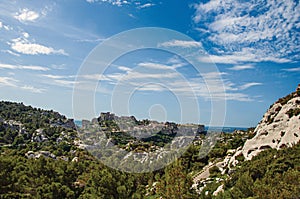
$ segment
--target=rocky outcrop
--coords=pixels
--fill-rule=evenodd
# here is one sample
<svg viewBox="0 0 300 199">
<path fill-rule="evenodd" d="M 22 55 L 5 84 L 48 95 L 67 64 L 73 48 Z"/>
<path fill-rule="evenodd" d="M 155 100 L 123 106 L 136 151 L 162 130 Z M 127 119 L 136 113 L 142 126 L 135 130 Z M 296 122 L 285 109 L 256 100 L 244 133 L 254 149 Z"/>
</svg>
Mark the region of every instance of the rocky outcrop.
<svg viewBox="0 0 300 199">
<path fill-rule="evenodd" d="M 48 151 L 39 151 L 35 152 L 31 151 L 28 151 L 25 155 L 26 157 L 30 159 L 30 158 L 37 159 L 41 157 L 42 156 L 46 158 L 49 158 L 56 159 L 56 156 L 50 152 Z"/>
<path fill-rule="evenodd" d="M 59 120 L 51 123 L 51 126 L 58 127 L 62 127 L 68 129 L 76 130 L 76 126 L 74 122 L 74 119 L 66 119 L 64 120 Z"/>
<path fill-rule="evenodd" d="M 249 160 L 260 152 L 266 149 L 271 148 L 278 149 L 286 147 L 290 147 L 294 145 L 299 142 L 300 138 L 300 83 L 296 91 L 283 98 L 281 98 L 270 107 L 268 111 L 264 114 L 263 118 L 258 125 L 254 131 L 256 135 L 251 139 L 246 141 L 241 151 L 237 151 L 237 155 L 242 153 L 247 160 Z"/>
</svg>

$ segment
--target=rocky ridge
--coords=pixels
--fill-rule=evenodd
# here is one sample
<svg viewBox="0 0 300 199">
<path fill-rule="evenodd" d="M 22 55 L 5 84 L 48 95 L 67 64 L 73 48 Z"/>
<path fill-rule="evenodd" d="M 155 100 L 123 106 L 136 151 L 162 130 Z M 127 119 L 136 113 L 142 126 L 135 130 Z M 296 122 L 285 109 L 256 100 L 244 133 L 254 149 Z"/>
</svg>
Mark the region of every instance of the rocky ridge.
<svg viewBox="0 0 300 199">
<path fill-rule="evenodd" d="M 285 97 L 281 98 L 272 105 L 270 107 L 264 115 L 262 119 L 257 126 L 254 131 L 255 136 L 253 138 L 246 141 L 242 149 L 238 150 L 235 154 L 231 159 L 230 162 L 233 166 L 237 164 L 236 157 L 242 154 L 246 160 L 250 160 L 259 153 L 264 150 L 269 148 L 278 149 L 287 147 L 291 147 L 300 141 L 300 83 L 295 92 L 290 94 Z"/>
</svg>

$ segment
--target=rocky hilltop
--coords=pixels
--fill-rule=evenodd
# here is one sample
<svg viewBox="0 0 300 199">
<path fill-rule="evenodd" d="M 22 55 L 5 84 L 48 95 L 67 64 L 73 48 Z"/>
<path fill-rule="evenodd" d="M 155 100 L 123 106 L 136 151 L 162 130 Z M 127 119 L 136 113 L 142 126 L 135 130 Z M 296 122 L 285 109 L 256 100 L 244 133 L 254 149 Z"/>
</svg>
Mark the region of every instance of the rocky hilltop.
<svg viewBox="0 0 300 199">
<path fill-rule="evenodd" d="M 296 90 L 296 91 L 280 99 L 272 105 L 264 115 L 262 119 L 257 126 L 254 131 L 255 135 L 252 139 L 247 140 L 241 151 L 245 158 L 249 160 L 263 150 L 271 148 L 279 149 L 292 146 L 299 142 L 300 138 L 300 83 Z"/>
<path fill-rule="evenodd" d="M 300 83 L 296 91 L 280 99 L 271 105 L 256 128 L 251 128 L 246 131 L 238 131 L 228 134 L 221 134 L 215 146 L 208 154 L 208 163 L 200 171 L 193 175 L 193 180 L 194 184 L 192 186 L 200 196 L 200 198 L 300 198 L 300 184 L 299 180 L 300 174 L 300 152 Z"/>
</svg>

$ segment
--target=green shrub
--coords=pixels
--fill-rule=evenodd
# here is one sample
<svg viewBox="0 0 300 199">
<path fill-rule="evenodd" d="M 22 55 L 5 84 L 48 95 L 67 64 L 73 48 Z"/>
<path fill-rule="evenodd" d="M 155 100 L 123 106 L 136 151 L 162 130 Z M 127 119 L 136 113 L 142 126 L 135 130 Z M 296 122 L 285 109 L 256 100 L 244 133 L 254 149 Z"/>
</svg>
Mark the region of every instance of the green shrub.
<svg viewBox="0 0 300 199">
<path fill-rule="evenodd" d="M 300 113 L 300 108 L 296 108 L 294 109 L 289 109 L 286 113 L 289 117 L 290 118 L 294 116 L 298 116 Z"/>
</svg>

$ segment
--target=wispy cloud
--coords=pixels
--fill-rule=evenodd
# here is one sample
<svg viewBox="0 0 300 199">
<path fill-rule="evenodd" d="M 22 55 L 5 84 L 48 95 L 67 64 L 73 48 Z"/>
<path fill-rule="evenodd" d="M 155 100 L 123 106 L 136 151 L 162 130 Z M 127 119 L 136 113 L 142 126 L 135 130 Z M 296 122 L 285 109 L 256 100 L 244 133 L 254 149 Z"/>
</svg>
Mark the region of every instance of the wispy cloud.
<svg viewBox="0 0 300 199">
<path fill-rule="evenodd" d="M 143 79 L 166 79 L 173 78 L 179 75 L 177 74 L 179 73 L 172 72 L 174 73 L 147 73 L 132 71 L 131 71 L 126 74 L 117 73 L 115 74 L 108 74 L 107 77 L 111 79 L 116 81 L 121 80 L 123 81 Z"/>
<path fill-rule="evenodd" d="M 142 1 L 137 1 L 121 0 L 86 0 L 86 2 L 91 3 L 101 2 L 102 3 L 108 3 L 112 5 L 120 7 L 126 5 L 132 5 L 136 7 L 138 9 L 143 9 L 155 6 L 157 4 L 152 3 L 148 1 L 140 0 Z"/>
<path fill-rule="evenodd" d="M 161 84 L 147 84 L 140 86 L 143 84 L 136 82 L 132 82 L 128 85 L 134 86 L 139 88 L 139 90 L 157 92 L 170 91 L 180 95 L 191 97 L 198 97 L 207 100 L 217 101 L 221 100 L 240 101 L 253 101 L 253 99 L 246 94 L 239 92 L 242 90 L 250 87 L 255 85 L 252 83 L 248 83 L 248 85 L 244 84 L 242 89 L 227 79 L 222 76 L 227 76 L 227 73 L 208 72 L 210 73 L 205 73 L 201 74 L 201 78 L 182 79 L 178 77 L 165 81 Z"/>
<path fill-rule="evenodd" d="M 133 69 L 123 66 L 118 66 L 118 69 L 122 71 L 128 72 L 132 70 Z"/>
<path fill-rule="evenodd" d="M 165 42 L 158 45 L 160 48 L 160 46 L 167 47 L 176 47 L 189 48 L 198 47 L 202 47 L 202 44 L 200 42 L 192 41 L 176 40 L 170 40 L 172 41 Z"/>
<path fill-rule="evenodd" d="M 110 78 L 104 75 L 100 74 L 87 74 L 79 76 L 73 75 L 58 75 L 48 74 L 44 74 L 41 76 L 47 78 L 45 81 L 46 84 L 60 86 L 60 87 L 73 88 L 74 85 L 77 84 L 87 84 L 94 85 L 95 81 L 97 82 L 100 81 L 112 81 Z"/>
<path fill-rule="evenodd" d="M 156 5 L 152 3 L 147 3 L 142 5 L 141 5 L 138 7 L 139 9 L 148 8 Z"/>
<path fill-rule="evenodd" d="M 32 86 L 26 85 L 22 84 L 24 83 L 19 83 L 19 80 L 13 79 L 15 78 L 7 77 L 0 77 L 0 86 L 4 86 L 13 87 L 13 88 L 27 91 L 34 93 L 42 93 L 46 91 L 45 89 L 37 88 Z"/>
<path fill-rule="evenodd" d="M 16 15 L 14 17 L 21 22 L 25 22 L 29 21 L 32 22 L 39 18 L 40 17 L 39 13 L 36 12 L 28 9 L 26 8 L 22 9 L 20 12 L 16 13 Z"/>
<path fill-rule="evenodd" d="M 104 81 L 108 81 L 112 80 L 105 75 L 101 74 L 85 74 L 87 75 L 77 76 L 80 78 L 87 80 L 91 80 Z"/>
<path fill-rule="evenodd" d="M 26 86 L 21 86 L 20 89 L 28 91 L 35 93 L 43 93 L 47 90 L 38 88 L 32 86 L 24 85 Z"/>
<path fill-rule="evenodd" d="M 262 83 L 254 82 L 249 82 L 251 83 L 247 83 L 239 87 L 240 90 L 244 90 L 254 86 L 258 86 L 263 84 Z"/>
<path fill-rule="evenodd" d="M 89 3 L 93 3 L 98 2 L 109 3 L 113 5 L 120 6 L 118 7 L 125 5 L 129 4 L 130 3 L 126 0 L 85 0 Z"/>
<path fill-rule="evenodd" d="M 49 69 L 49 68 L 41 66 L 24 65 L 16 65 L 6 64 L 0 63 L 0 69 L 18 69 L 23 70 L 21 69 L 28 70 L 43 71 L 48 71 Z"/>
<path fill-rule="evenodd" d="M 15 79 L 10 77 L 0 77 L 0 85 L 5 86 L 16 87 L 16 82 L 19 82 Z"/>
<path fill-rule="evenodd" d="M 44 74 L 40 76 L 42 76 L 45 84 L 53 85 L 62 87 L 71 88 L 73 87 L 76 82 L 74 79 L 75 79 L 75 76 L 73 75 L 58 75 L 48 74 Z"/>
<path fill-rule="evenodd" d="M 16 53 L 10 50 L 1 50 L 1 52 L 7 53 L 15 56 L 20 57 L 20 54 L 18 53 Z"/>
<path fill-rule="evenodd" d="M 296 67 L 294 68 L 290 68 L 282 69 L 283 71 L 292 72 L 300 72 L 300 67 Z"/>
<path fill-rule="evenodd" d="M 121 70 L 126 72 L 124 73 L 112 73 L 105 75 L 106 79 L 114 85 L 125 85 L 127 90 L 133 89 L 137 89 L 141 91 L 154 92 L 160 92 L 167 91 L 189 97 L 196 97 L 203 98 L 206 100 L 223 100 L 246 101 L 251 101 L 254 99 L 241 91 L 254 86 L 261 85 L 261 83 L 253 82 L 247 83 L 243 85 L 237 85 L 228 79 L 223 77 L 228 76 L 228 73 L 222 72 L 213 72 L 203 73 L 197 77 L 191 78 L 186 78 L 181 74 L 177 72 L 173 69 L 169 72 L 161 72 L 161 70 L 170 69 L 170 66 L 162 64 L 147 62 L 144 63 L 139 63 L 138 66 L 143 67 L 141 71 L 133 69 L 131 70 Z"/>
<path fill-rule="evenodd" d="M 165 70 L 169 70 L 176 69 L 174 68 L 176 67 L 163 64 L 150 62 L 141 62 L 143 63 L 139 63 L 138 66 L 141 67 L 152 69 Z"/>
<path fill-rule="evenodd" d="M 129 13 L 128 16 L 134 19 L 138 18 L 137 17 L 131 13 Z"/>
<path fill-rule="evenodd" d="M 57 75 L 45 74 L 41 76 L 46 77 L 52 79 L 64 79 L 69 77 Z"/>
<path fill-rule="evenodd" d="M 300 31 L 299 33 L 300 4 L 295 1 L 290 0 L 279 2 L 271 0 L 261 1 L 256 0 L 252 1 L 243 2 L 236 0 L 213 0 L 206 3 L 200 3 L 194 6 L 196 10 L 194 18 L 194 22 L 200 26 L 200 33 L 205 35 L 203 42 L 212 42 L 217 48 L 225 50 L 226 54 L 219 54 L 213 53 L 220 63 L 222 61 L 233 63 L 247 61 L 269 61 L 281 63 L 291 62 L 299 58 L 300 49 L 299 46 Z M 241 52 L 245 49 L 251 48 L 258 51 L 244 51 L 245 58 L 237 57 L 236 52 Z"/>
<path fill-rule="evenodd" d="M 13 29 L 11 26 L 6 24 L 1 21 L 0 22 L 0 29 L 5 29 L 3 30 L 9 31 Z"/>
<path fill-rule="evenodd" d="M 265 62 L 269 61 L 279 63 L 286 63 L 291 62 L 291 60 L 287 58 L 283 58 L 275 57 L 271 55 L 267 55 L 264 51 L 263 49 L 246 48 L 242 48 L 242 50 L 233 52 L 228 52 L 217 55 L 201 56 L 199 57 L 199 61 L 207 63 L 214 62 L 214 63 L 235 64 L 239 64 L 253 62 Z"/>
<path fill-rule="evenodd" d="M 57 83 L 61 86 L 63 86 L 72 87 L 76 82 L 73 80 L 66 80 L 60 79 L 56 79 L 53 81 Z"/>
<path fill-rule="evenodd" d="M 236 65 L 228 69 L 231 70 L 237 71 L 249 69 L 254 69 L 254 66 L 252 65 Z"/>
<path fill-rule="evenodd" d="M 16 38 L 18 39 L 13 39 L 11 43 L 10 42 L 11 49 L 19 53 L 31 55 L 36 55 L 41 54 L 48 55 L 53 54 L 68 55 L 63 49 L 59 49 L 57 50 L 51 47 L 48 47 L 40 44 L 34 43 L 29 42 L 27 39 L 21 38 Z"/>
</svg>

